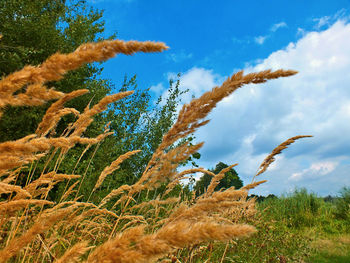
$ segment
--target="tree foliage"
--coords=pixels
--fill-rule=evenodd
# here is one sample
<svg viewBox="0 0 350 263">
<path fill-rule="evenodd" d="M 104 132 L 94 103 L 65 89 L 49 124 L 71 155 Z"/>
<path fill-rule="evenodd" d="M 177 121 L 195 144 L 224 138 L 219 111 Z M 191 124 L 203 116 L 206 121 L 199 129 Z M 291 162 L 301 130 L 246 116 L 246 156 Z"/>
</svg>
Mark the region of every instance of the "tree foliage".
<svg viewBox="0 0 350 263">
<path fill-rule="evenodd" d="M 85 147 L 79 146 L 71 150 L 64 156 L 65 160 L 56 168 L 58 172 L 82 174 L 84 179 L 79 194 L 88 195 L 102 170 L 120 155 L 133 150 L 141 150 L 141 152 L 122 163 L 121 168 L 107 177 L 103 185 L 97 190 L 101 195 L 122 184 L 135 182 L 149 161 L 153 152 L 159 145 L 164 134 L 169 130 L 175 119 L 180 95 L 184 92 L 179 90 L 179 79 L 170 81 L 169 89 L 166 96 L 160 97 L 154 105 L 149 89 L 138 87 L 135 75 L 131 78 L 126 77 L 120 88 L 115 88 L 111 82 L 100 77 L 102 67 L 98 64 L 88 64 L 74 71 L 70 72 L 61 81 L 45 84 L 66 93 L 79 89 L 89 89 L 90 93 L 68 102 L 65 106 L 75 108 L 81 112 L 87 105 L 93 105 L 107 95 L 111 93 L 133 90 L 134 94 L 111 105 L 106 112 L 96 116 L 94 121 L 83 135 L 87 137 L 94 137 L 100 134 L 108 122 L 114 134 L 108 137 L 100 144 L 84 152 Z M 0 32 L 2 36 L 0 43 L 0 61 L 5 62 L 0 64 L 0 76 L 5 76 L 22 68 L 26 65 L 39 65 L 51 55 L 57 52 L 65 53 L 74 51 L 81 43 L 99 40 L 104 31 L 103 12 L 90 8 L 84 0 L 46 0 L 38 1 L 16 0 L 2 0 L 0 4 Z M 4 114 L 0 120 L 0 142 L 15 140 L 34 133 L 46 110 L 50 105 L 36 107 L 9 107 L 5 109 Z M 60 121 L 56 130 L 57 136 L 61 134 L 70 122 L 74 122 L 75 116 L 67 115 Z M 58 152 L 51 161 L 47 170 L 53 170 L 59 154 Z M 51 198 L 55 199 L 63 189 L 57 189 L 51 192 Z M 35 165 L 40 172 L 45 165 L 45 159 Z"/>
<path fill-rule="evenodd" d="M 0 76 L 4 76 L 20 69 L 27 65 L 38 65 L 57 51 L 65 53 L 74 51 L 80 44 L 90 41 L 96 41 L 97 35 L 105 31 L 101 20 L 102 12 L 88 8 L 85 2 L 80 0 L 67 2 L 62 0 L 46 0 L 38 1 L 16 0 L 2 0 L 0 4 L 0 32 L 3 36 L 0 42 Z M 0 141 L 6 141 L 18 139 L 34 132 L 44 113 L 49 105 L 38 107 L 8 107 L 0 121 Z M 63 80 L 53 83 L 47 83 L 47 85 L 65 93 L 84 88 L 90 89 L 96 102 L 110 92 L 110 87 L 104 81 L 96 78 L 101 69 L 95 65 L 89 64 L 67 74 Z M 81 96 L 74 101 L 74 107 L 81 111 L 87 105 L 92 95 Z"/>
</svg>

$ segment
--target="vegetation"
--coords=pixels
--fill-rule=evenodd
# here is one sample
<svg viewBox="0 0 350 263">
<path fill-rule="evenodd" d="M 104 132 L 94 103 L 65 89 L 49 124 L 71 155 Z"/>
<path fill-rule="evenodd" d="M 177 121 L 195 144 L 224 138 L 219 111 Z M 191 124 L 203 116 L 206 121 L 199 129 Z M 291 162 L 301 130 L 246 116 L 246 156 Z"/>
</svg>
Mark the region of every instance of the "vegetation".
<svg viewBox="0 0 350 263">
<path fill-rule="evenodd" d="M 168 48 L 164 43 L 112 40 L 82 44 L 72 36 L 84 42 L 94 40 L 99 29 L 92 26 L 100 17 L 93 12 L 86 16 L 79 14 L 84 10 L 84 1 L 78 1 L 68 10 L 75 15 L 65 16 L 68 11 L 65 1 L 18 1 L 3 1 L 0 5 L 1 18 L 8 17 L 1 22 L 0 55 L 9 62 L 9 68 L 3 65 L 0 87 L 0 119 L 2 123 L 0 150 L 0 262 L 240 262 L 348 262 L 350 255 L 350 219 L 349 214 L 350 188 L 342 189 L 339 197 L 323 199 L 302 189 L 281 197 L 256 198 L 248 195 L 250 190 L 265 182 L 256 180 L 285 148 L 297 140 L 311 136 L 303 135 L 293 137 L 280 144 L 265 158 L 251 184 L 243 186 L 233 166 L 220 163 L 212 170 L 196 167 L 179 172 L 178 167 L 200 157 L 197 153 L 204 143 L 194 144 L 192 138 L 197 129 L 208 123 L 207 116 L 221 100 L 245 85 L 263 83 L 269 80 L 296 74 L 293 70 L 264 71 L 245 75 L 242 71 L 231 76 L 220 86 L 183 106 L 176 119 L 175 114 L 180 92 L 178 81 L 170 83 L 169 96 L 163 106 L 150 110 L 148 92 L 136 88 L 136 78 L 126 79 L 118 93 L 110 94 L 107 81 L 94 79 L 90 73 L 97 69 L 90 63 L 103 61 L 119 54 L 131 55 L 137 52 L 162 52 Z M 77 47 L 72 50 L 64 50 L 60 53 L 45 53 L 49 58 L 45 60 L 36 53 L 37 62 L 30 57 L 30 46 L 25 46 L 22 51 L 6 52 L 7 45 L 17 37 L 8 22 L 15 20 L 24 30 L 35 22 L 48 24 L 43 36 L 60 39 L 52 28 L 62 25 L 64 43 L 65 37 Z M 22 110 L 36 127 L 26 125 L 16 133 L 8 135 L 7 131 L 13 128 L 10 120 Z M 201 173 L 211 180 L 197 182 L 197 194 L 182 186 L 181 181 L 195 173 Z M 92 31 L 91 39 L 84 39 L 84 28 Z M 76 74 L 87 78 L 77 86 Z M 98 100 L 90 102 L 89 92 L 98 95 Z M 52 15 L 40 15 L 56 10 Z M 21 67 L 30 63 L 34 65 Z"/>
<path fill-rule="evenodd" d="M 222 178 L 234 165 L 229 166 L 213 177 L 204 195 L 198 198 L 192 198 L 184 192 L 177 193 L 176 187 L 184 176 L 195 172 L 212 173 L 202 168 L 189 169 L 179 173 L 176 168 L 182 164 L 201 147 L 203 143 L 193 145 L 183 140 L 209 121 L 204 119 L 218 102 L 245 84 L 264 82 L 271 79 L 293 75 L 295 71 L 264 71 L 245 75 L 239 72 L 226 80 L 221 87 L 215 88 L 182 108 L 176 122 L 163 137 L 138 181 L 115 188 L 101 200 L 91 201 L 95 193 L 103 184 L 108 175 L 118 169 L 123 161 L 140 152 L 133 150 L 122 154 L 101 172 L 88 196 L 82 196 L 81 187 L 86 175 L 66 174 L 60 172 L 60 167 L 71 149 L 78 144 L 85 144 L 89 148 L 93 145 L 100 145 L 105 138 L 114 133 L 107 126 L 103 133 L 94 138 L 83 137 L 84 132 L 93 121 L 93 116 L 107 109 L 107 105 L 131 95 L 133 91 L 125 91 L 105 97 L 95 105 L 86 107 L 82 113 L 72 108 L 65 108 L 64 103 L 84 94 L 87 90 L 77 90 L 66 94 L 46 86 L 45 83 L 62 79 L 64 74 L 81 66 L 82 64 L 105 60 L 119 53 L 132 54 L 136 52 L 159 52 L 168 48 L 163 43 L 111 40 L 94 44 L 90 43 L 82 45 L 71 54 L 54 54 L 38 67 L 28 66 L 2 79 L 0 83 L 0 91 L 3 95 L 1 103 L 3 109 L 7 105 L 15 106 L 20 99 L 24 105 L 37 101 L 41 104 L 53 99 L 59 99 L 49 107 L 35 133 L 15 141 L 0 143 L 1 192 L 3 200 L 0 204 L 1 216 L 1 230 L 4 241 L 0 253 L 0 263 L 11 259 L 15 261 L 75 261 L 89 251 L 87 262 L 147 262 L 163 258 L 179 249 L 187 249 L 191 246 L 212 240 L 225 241 L 255 233 L 255 228 L 244 223 L 244 219 L 254 213 L 254 200 L 247 200 L 247 191 L 263 182 L 255 182 L 238 190 L 232 187 L 218 192 L 214 191 Z M 60 137 L 50 136 L 62 117 L 73 112 L 76 118 Z M 52 199 L 49 194 L 56 185 L 66 185 L 58 199 Z M 38 168 L 36 164 L 42 159 L 46 160 L 38 178 L 32 176 Z M 165 185 L 161 196 L 153 197 L 148 194 Z M 304 136 L 300 136 L 283 143 L 280 147 Z M 88 166 L 94 166 L 93 155 L 89 161 Z M 26 164 L 30 164 L 30 170 L 22 170 Z M 149 206 L 154 207 L 152 211 L 143 209 Z M 21 179 L 26 183 L 17 184 Z M 79 165 L 79 158 L 74 166 Z M 175 192 L 177 196 L 171 196 Z"/>
<path fill-rule="evenodd" d="M 136 76 L 130 78 L 126 77 L 123 83 L 117 83 L 118 89 L 109 81 L 101 78 L 100 74 L 103 69 L 100 64 L 90 62 L 66 73 L 64 78 L 54 81 L 50 81 L 45 84 L 48 88 L 53 88 L 57 91 L 67 93 L 83 89 L 87 89 L 90 93 L 78 96 L 72 101 L 67 101 L 65 106 L 72 109 L 71 114 L 65 113 L 57 124 L 51 135 L 56 137 L 62 134 L 70 123 L 74 122 L 74 114 L 83 111 L 87 104 L 93 106 L 106 96 L 115 92 L 135 91 L 134 93 L 123 100 L 115 101 L 108 106 L 103 114 L 96 115 L 93 121 L 84 132 L 85 137 L 97 137 L 103 130 L 105 125 L 109 122 L 109 128 L 115 132 L 106 138 L 102 144 L 86 148 L 82 145 L 78 145 L 65 154 L 65 162 L 61 163 L 59 169 L 60 173 L 71 173 L 86 174 L 79 191 L 86 198 L 92 190 L 101 170 L 122 154 L 129 151 L 142 150 L 122 163 L 120 168 L 106 179 L 106 184 L 95 190 L 93 198 L 97 201 L 102 199 L 113 187 L 134 183 L 142 174 L 153 153 L 160 143 L 163 136 L 170 128 L 176 119 L 176 111 L 180 96 L 183 92 L 179 90 L 179 79 L 171 80 L 169 84 L 168 97 L 160 97 L 154 107 L 149 90 L 138 86 Z M 81 0 L 66 1 L 46 0 L 42 1 L 12 0 L 5 0 L 0 2 L 0 32 L 3 36 L 0 42 L 0 76 L 5 76 L 24 67 L 28 64 L 35 66 L 41 64 L 51 55 L 58 51 L 63 53 L 72 52 L 81 44 L 92 41 L 102 40 L 101 35 L 104 31 L 103 12 L 89 8 L 85 1 Z M 0 142 L 16 140 L 34 133 L 52 102 L 37 99 L 24 102 L 20 100 L 2 107 L 4 113 L 0 119 Z M 57 185 L 50 192 L 50 199 L 57 200 L 64 190 L 65 186 Z M 39 168 L 34 171 L 33 178 L 38 178 L 45 165 L 44 159 L 35 165 Z M 57 156 L 52 156 L 53 159 L 47 170 L 52 170 L 57 160 Z M 190 156 L 184 163 L 191 162 L 195 165 L 194 157 Z M 24 186 L 27 180 L 19 178 L 19 184 Z M 24 92 L 24 87 L 16 92 Z M 80 157 L 79 166 L 75 165 Z M 185 141 L 193 137 L 189 136 Z M 93 161 L 89 162 L 93 155 Z"/>
<path fill-rule="evenodd" d="M 249 217 L 245 219 L 256 227 L 258 232 L 250 238 L 239 241 L 232 241 L 225 244 L 219 243 L 211 243 L 209 247 L 198 246 L 193 249 L 192 254 L 192 262 L 202 262 L 209 259 L 209 262 L 249 262 L 253 263 L 264 262 L 308 262 L 312 263 L 317 262 L 349 262 L 350 258 L 350 235 L 349 220 L 345 220 L 337 217 L 338 209 L 336 203 L 347 201 L 343 198 L 344 190 L 341 191 L 341 196 L 335 198 L 336 202 L 328 202 L 312 193 L 308 193 L 305 189 L 297 189 L 293 193 L 279 197 L 270 197 L 260 201 L 257 205 L 257 213 L 253 214 Z M 188 255 L 184 254 L 180 261 L 185 262 Z"/>
</svg>

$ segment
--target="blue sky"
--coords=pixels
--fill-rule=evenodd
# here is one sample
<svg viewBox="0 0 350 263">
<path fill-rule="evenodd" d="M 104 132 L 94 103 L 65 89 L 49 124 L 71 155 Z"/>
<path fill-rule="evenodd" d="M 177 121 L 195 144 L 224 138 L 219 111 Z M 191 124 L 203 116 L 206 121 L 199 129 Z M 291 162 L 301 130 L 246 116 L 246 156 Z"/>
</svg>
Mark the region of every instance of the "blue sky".
<svg viewBox="0 0 350 263">
<path fill-rule="evenodd" d="M 197 97 L 219 84 L 227 77 L 238 70 L 255 71 L 267 69 L 290 68 L 300 72 L 297 76 L 243 88 L 221 102 L 210 116 L 211 122 L 196 134 L 198 140 L 207 142 L 201 151 L 200 165 L 211 169 L 219 160 L 231 164 L 238 162 L 237 170 L 244 182 L 249 183 L 263 158 L 277 145 L 290 137 L 301 134 L 313 134 L 315 138 L 300 140 L 284 152 L 261 178 L 269 181 L 254 192 L 260 194 L 279 194 L 290 191 L 296 187 L 304 187 L 321 195 L 336 194 L 342 186 L 350 186 L 350 1 L 214 1 L 193 1 L 89 0 L 89 4 L 98 9 L 104 9 L 106 36 L 116 32 L 118 38 L 126 40 L 151 40 L 165 42 L 171 49 L 161 54 L 137 54 L 131 57 L 119 56 L 104 63 L 103 77 L 111 79 L 118 87 L 125 74 L 138 76 L 138 84 L 145 88 L 150 87 L 155 97 L 166 93 L 168 79 L 181 71 L 181 87 L 191 91 L 182 98 L 187 103 L 193 95 Z"/>
</svg>

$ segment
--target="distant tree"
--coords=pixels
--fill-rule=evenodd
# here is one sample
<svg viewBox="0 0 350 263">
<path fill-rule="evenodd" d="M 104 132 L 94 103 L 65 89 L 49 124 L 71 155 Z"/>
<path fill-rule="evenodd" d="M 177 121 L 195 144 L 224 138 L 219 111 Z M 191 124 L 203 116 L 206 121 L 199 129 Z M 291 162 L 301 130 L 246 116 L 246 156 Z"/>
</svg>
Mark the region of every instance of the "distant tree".
<svg viewBox="0 0 350 263">
<path fill-rule="evenodd" d="M 326 202 L 330 202 L 333 203 L 336 199 L 337 201 L 337 197 L 336 197 L 329 195 L 325 197 L 322 199 Z"/>
<path fill-rule="evenodd" d="M 220 182 L 215 189 L 215 191 L 217 191 L 223 188 L 227 189 L 228 188 L 233 186 L 237 189 L 241 188 L 243 186 L 243 182 L 242 181 L 239 177 L 237 172 L 232 168 L 227 172 L 226 172 L 224 177 Z M 195 187 L 195 189 L 198 194 L 203 194 L 209 185 L 212 178 L 212 176 L 207 174 L 205 174 L 196 182 Z M 219 162 L 215 167 L 215 169 L 210 169 L 208 170 L 214 173 L 217 174 L 223 169 L 228 167 L 228 165 L 222 162 Z"/>
<path fill-rule="evenodd" d="M 267 199 L 274 199 L 279 198 L 277 196 L 273 194 L 269 194 L 266 198 Z"/>
<path fill-rule="evenodd" d="M 258 203 L 266 201 L 264 200 L 278 199 L 278 197 L 277 196 L 273 194 L 269 194 L 268 196 L 265 196 L 252 194 L 248 196 L 248 199 L 255 198 Z"/>
</svg>

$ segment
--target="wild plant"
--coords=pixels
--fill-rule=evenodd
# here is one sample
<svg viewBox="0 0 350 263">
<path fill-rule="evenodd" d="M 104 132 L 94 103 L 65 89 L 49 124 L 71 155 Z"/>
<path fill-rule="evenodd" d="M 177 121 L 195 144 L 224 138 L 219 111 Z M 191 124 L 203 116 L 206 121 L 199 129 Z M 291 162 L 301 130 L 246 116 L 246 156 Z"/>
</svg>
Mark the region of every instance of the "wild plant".
<svg viewBox="0 0 350 263">
<path fill-rule="evenodd" d="M 105 179 L 119 167 L 122 162 L 138 152 L 133 151 L 123 154 L 101 172 L 86 202 L 81 201 L 80 188 L 84 179 L 87 175 L 63 174 L 58 171 L 68 152 L 78 144 L 87 145 L 82 155 L 91 147 L 101 144 L 106 137 L 114 133 L 107 127 L 104 132 L 95 138 L 84 137 L 84 133 L 96 115 L 106 110 L 109 104 L 130 95 L 133 91 L 126 91 L 108 96 L 93 106 L 87 105 L 83 112 L 65 107 L 65 103 L 89 91 L 82 89 L 66 94 L 47 87 L 46 83 L 59 80 L 69 71 L 77 68 L 86 63 L 105 60 L 113 57 L 117 54 L 131 55 L 137 52 L 161 52 L 168 48 L 164 43 L 113 40 L 84 44 L 70 54 L 54 54 L 39 66 L 26 66 L 21 70 L 1 79 L 0 84 L 0 109 L 10 106 L 35 106 L 42 105 L 52 100 L 57 100 L 48 109 L 35 133 L 18 140 L 0 143 L 0 232 L 0 262 L 11 260 L 15 262 L 148 262 L 160 260 L 176 262 L 176 257 L 184 249 L 190 250 L 200 244 L 217 241 L 227 241 L 248 236 L 256 232 L 255 227 L 244 223 L 243 219 L 255 213 L 254 200 L 247 200 L 248 191 L 266 181 L 254 182 L 240 189 L 231 188 L 216 192 L 214 190 L 226 169 L 215 175 L 203 168 L 189 169 L 179 173 L 178 166 L 201 148 L 203 143 L 191 145 L 187 142 L 174 146 L 175 143 L 189 135 L 209 122 L 206 118 L 221 100 L 245 85 L 263 83 L 268 80 L 291 76 L 298 72 L 290 70 L 264 71 L 246 74 L 241 71 L 231 76 L 220 87 L 215 87 L 198 98 L 183 106 L 174 125 L 163 137 L 142 175 L 133 185 L 123 185 L 113 190 L 98 203 L 92 203 L 90 198 L 103 183 Z M 196 172 L 207 173 L 214 177 L 205 194 L 196 198 L 187 197 L 182 190 L 176 197 L 170 195 L 185 177 Z M 256 176 L 265 171 L 276 155 L 297 139 L 308 136 L 298 136 L 290 139 L 275 149 L 262 164 Z M 54 136 L 55 129 L 61 118 L 68 114 L 73 114 L 75 119 L 60 136 Z M 65 185 L 65 189 L 58 201 L 50 200 L 49 195 L 53 188 L 60 184 Z M 153 199 L 148 194 L 165 185 L 164 191 Z M 36 163 L 45 158 L 45 165 L 41 171 L 36 171 Z M 49 164 L 54 161 L 53 169 L 48 170 Z M 138 198 L 145 195 L 144 201 Z M 32 176 L 38 172 L 40 177 Z M 29 171 L 24 169 L 30 165 Z"/>
</svg>

